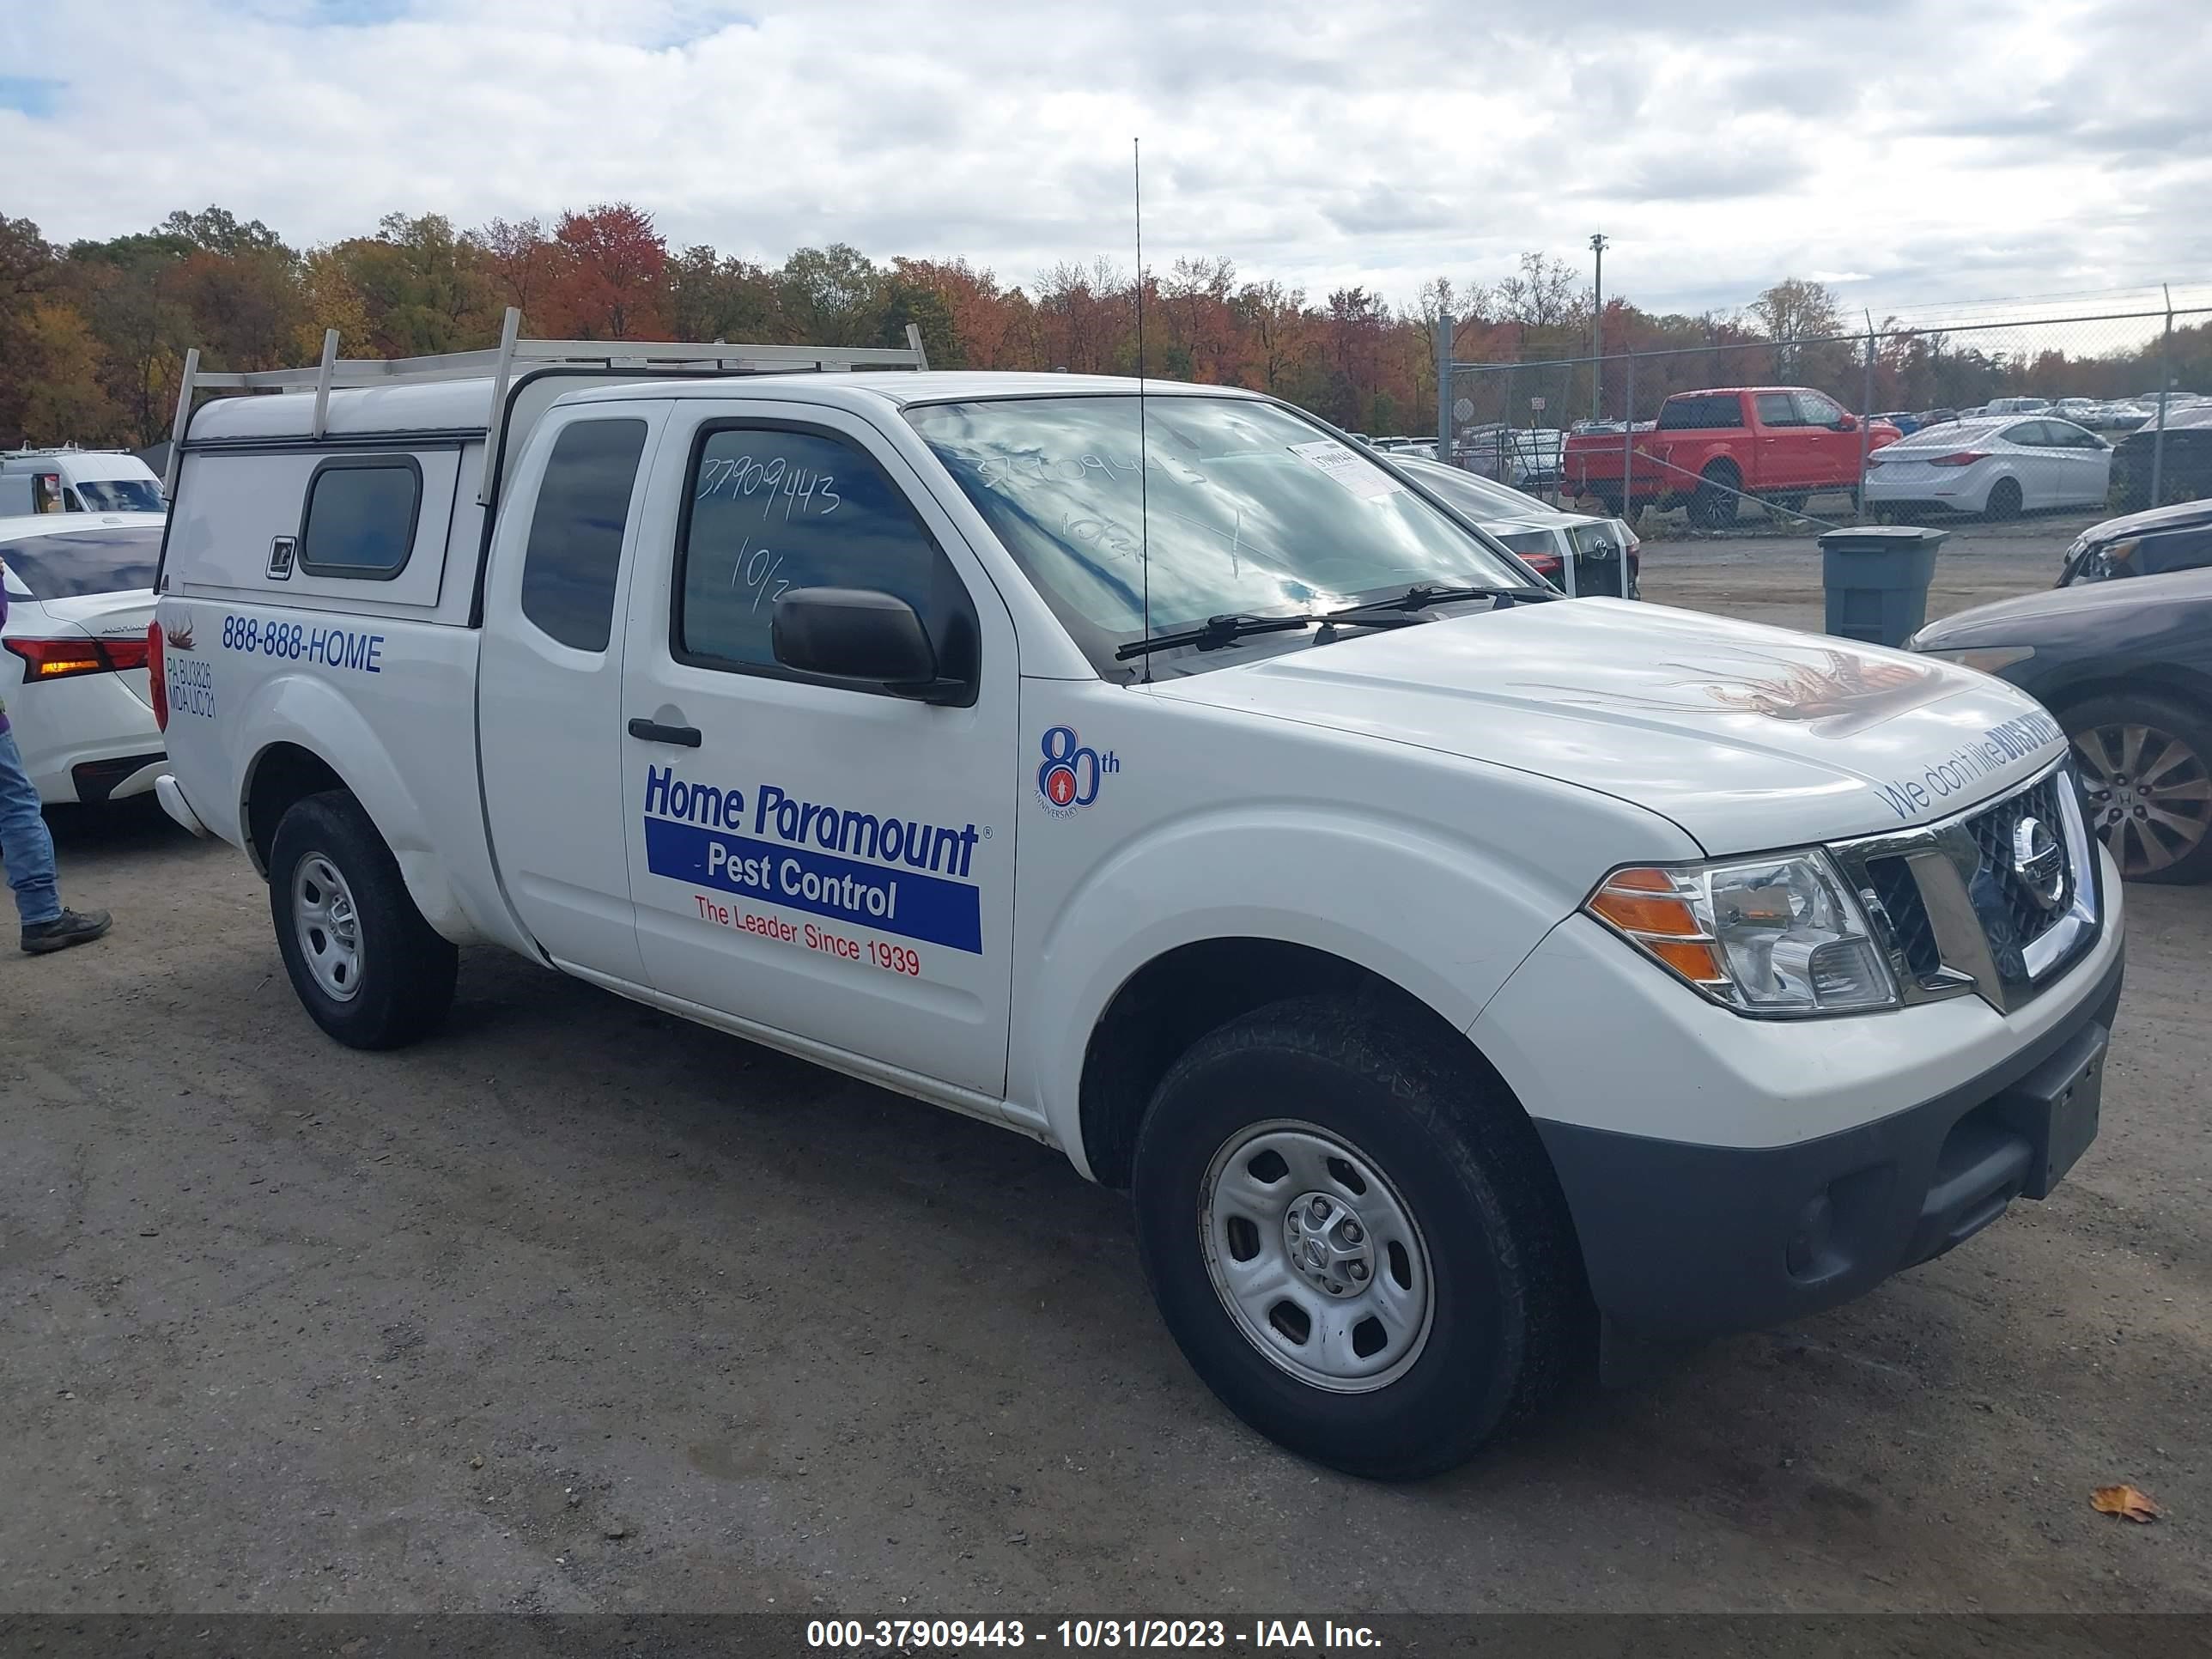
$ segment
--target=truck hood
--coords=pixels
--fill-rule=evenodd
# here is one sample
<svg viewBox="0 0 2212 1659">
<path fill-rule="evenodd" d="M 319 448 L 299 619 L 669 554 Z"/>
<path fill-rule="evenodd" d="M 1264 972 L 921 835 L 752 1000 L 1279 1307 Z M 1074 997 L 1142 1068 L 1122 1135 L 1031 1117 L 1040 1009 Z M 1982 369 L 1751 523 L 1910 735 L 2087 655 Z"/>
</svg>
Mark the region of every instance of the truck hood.
<svg viewBox="0 0 2212 1659">
<path fill-rule="evenodd" d="M 1948 817 L 2025 781 L 2065 750 L 2062 731 L 2034 700 L 1996 678 L 1923 657 L 1647 604 L 1592 599 L 1479 612 L 1302 649 L 1159 684 L 1158 695 L 1411 744 L 1571 782 L 1662 813 L 1716 855 L 1875 834 Z"/>
</svg>

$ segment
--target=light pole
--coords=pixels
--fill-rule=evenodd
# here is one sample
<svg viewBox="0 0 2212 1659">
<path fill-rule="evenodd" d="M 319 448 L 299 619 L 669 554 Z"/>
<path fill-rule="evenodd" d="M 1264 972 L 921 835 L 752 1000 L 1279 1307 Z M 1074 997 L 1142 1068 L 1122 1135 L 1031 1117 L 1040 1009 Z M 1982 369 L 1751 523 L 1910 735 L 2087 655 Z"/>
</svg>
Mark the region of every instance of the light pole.
<svg viewBox="0 0 2212 1659">
<path fill-rule="evenodd" d="M 1602 357 L 1602 256 L 1608 241 L 1601 233 L 1591 235 L 1589 245 L 1595 255 L 1592 356 L 1593 360 L 1591 419 L 1595 422 L 1601 418 Z"/>
</svg>

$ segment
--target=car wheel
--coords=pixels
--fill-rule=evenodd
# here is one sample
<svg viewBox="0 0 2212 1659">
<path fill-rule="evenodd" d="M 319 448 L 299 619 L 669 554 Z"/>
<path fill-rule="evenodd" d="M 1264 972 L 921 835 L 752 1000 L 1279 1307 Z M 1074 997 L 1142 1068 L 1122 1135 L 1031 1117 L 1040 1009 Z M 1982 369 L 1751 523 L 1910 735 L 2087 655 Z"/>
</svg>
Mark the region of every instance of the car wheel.
<svg viewBox="0 0 2212 1659">
<path fill-rule="evenodd" d="M 1304 998 L 1266 1007 L 1217 1030 L 1181 1057 L 1158 1087 L 1139 1132 L 1132 1177 L 1139 1253 L 1164 1321 L 1194 1370 L 1244 1422 L 1295 1452 L 1351 1474 L 1382 1479 L 1417 1479 L 1463 1462 L 1496 1431 L 1555 1393 L 1587 1349 L 1590 1319 L 1575 1239 L 1553 1173 L 1531 1124 L 1454 1039 L 1340 998 Z"/>
<path fill-rule="evenodd" d="M 2191 705 L 2154 696 L 2111 696 L 2091 698 L 2064 711 L 2061 718 L 2073 744 L 2089 823 L 2104 841 L 2125 880 L 2187 884 L 2212 878 L 2212 718 Z"/>
<path fill-rule="evenodd" d="M 1804 493 L 1793 493 L 1771 497 L 1769 502 L 1770 507 L 1784 515 L 1798 516 L 1802 514 L 1809 497 Z"/>
<path fill-rule="evenodd" d="M 1988 522 L 2008 522 L 2018 519 L 2021 513 L 2023 499 L 2021 485 L 2011 477 L 2001 477 L 1993 483 L 1986 498 L 1982 516 Z"/>
<path fill-rule="evenodd" d="M 271 913 L 281 953 L 297 997 L 317 1024 L 337 1041 L 361 1049 L 404 1047 L 436 1030 L 450 1009 L 457 972 L 456 948 L 430 928 L 413 902 L 393 856 L 359 805 L 342 790 L 307 796 L 292 805 L 278 823 L 269 869 Z"/>
<path fill-rule="evenodd" d="M 1705 469 L 1690 500 L 1689 514 L 1692 526 L 1716 530 L 1728 527 L 1735 522 L 1739 507 L 1740 474 L 1728 463 L 1717 463 Z"/>
</svg>

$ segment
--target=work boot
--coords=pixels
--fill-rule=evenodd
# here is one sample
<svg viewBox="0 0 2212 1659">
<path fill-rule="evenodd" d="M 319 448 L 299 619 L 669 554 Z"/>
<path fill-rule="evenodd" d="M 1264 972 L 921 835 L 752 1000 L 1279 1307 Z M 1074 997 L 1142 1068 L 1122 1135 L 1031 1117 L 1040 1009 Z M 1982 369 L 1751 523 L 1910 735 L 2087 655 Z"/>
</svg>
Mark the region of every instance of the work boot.
<svg viewBox="0 0 2212 1659">
<path fill-rule="evenodd" d="M 54 952 L 73 945 L 91 943 L 106 934 L 112 925 L 112 915 L 104 910 L 85 914 L 65 908 L 59 916 L 43 923 L 24 926 L 20 939 L 22 951 L 35 954 Z"/>
</svg>

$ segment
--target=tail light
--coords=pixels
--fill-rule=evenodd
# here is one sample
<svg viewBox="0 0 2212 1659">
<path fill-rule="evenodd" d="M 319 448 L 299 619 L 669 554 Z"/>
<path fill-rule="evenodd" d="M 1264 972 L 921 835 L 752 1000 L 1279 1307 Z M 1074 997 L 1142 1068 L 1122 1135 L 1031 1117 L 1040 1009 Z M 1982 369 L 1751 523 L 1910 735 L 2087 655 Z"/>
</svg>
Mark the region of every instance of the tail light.
<svg viewBox="0 0 2212 1659">
<path fill-rule="evenodd" d="M 87 674 L 139 669 L 148 666 L 148 642 L 142 640 L 9 638 L 3 642 L 9 651 L 26 662 L 25 684 L 40 684 Z"/>
<path fill-rule="evenodd" d="M 156 720 L 157 729 L 165 732 L 169 716 L 166 678 L 163 630 L 157 617 L 150 623 L 144 644 L 149 678 L 150 703 Z"/>
<path fill-rule="evenodd" d="M 1989 458 L 1986 452 L 1962 451 L 1932 459 L 1928 464 L 1939 466 L 1963 467 Z"/>
</svg>

